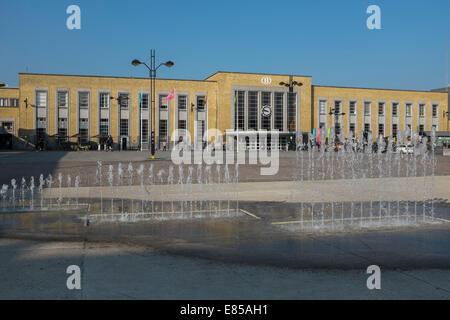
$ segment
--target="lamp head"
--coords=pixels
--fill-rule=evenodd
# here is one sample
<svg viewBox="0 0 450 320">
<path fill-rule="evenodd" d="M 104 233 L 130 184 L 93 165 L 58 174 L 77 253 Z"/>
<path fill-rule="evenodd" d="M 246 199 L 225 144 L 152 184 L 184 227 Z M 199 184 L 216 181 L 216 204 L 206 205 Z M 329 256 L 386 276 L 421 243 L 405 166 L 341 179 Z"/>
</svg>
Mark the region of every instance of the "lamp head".
<svg viewBox="0 0 450 320">
<path fill-rule="evenodd" d="M 135 59 L 130 63 L 134 66 L 137 66 L 141 64 L 143 63 L 139 61 L 140 60 Z"/>
<path fill-rule="evenodd" d="M 170 67 L 174 66 L 174 62 L 172 61 L 166 61 L 168 62 L 164 63 L 164 65 L 170 68 Z"/>
</svg>

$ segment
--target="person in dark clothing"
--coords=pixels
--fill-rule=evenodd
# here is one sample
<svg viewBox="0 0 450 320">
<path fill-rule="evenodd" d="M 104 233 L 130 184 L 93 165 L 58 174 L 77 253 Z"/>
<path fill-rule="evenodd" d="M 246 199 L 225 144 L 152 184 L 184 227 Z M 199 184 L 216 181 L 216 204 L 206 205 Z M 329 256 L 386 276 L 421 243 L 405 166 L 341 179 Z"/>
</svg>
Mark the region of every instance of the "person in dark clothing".
<svg viewBox="0 0 450 320">
<path fill-rule="evenodd" d="M 107 139 L 107 147 L 108 151 L 112 151 L 113 150 L 112 145 L 113 147 L 113 139 L 111 135 L 109 135 Z"/>
</svg>

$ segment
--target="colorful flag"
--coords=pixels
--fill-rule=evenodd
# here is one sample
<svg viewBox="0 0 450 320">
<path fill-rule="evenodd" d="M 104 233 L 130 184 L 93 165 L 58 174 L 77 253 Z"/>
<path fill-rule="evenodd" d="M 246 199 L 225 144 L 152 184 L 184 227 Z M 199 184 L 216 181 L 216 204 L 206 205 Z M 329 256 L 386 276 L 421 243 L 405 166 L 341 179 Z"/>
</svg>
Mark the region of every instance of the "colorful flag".
<svg viewBox="0 0 450 320">
<path fill-rule="evenodd" d="M 208 92 L 207 92 L 205 97 L 204 104 L 206 107 L 208 96 Z"/>
<path fill-rule="evenodd" d="M 165 102 L 166 102 L 170 100 L 174 99 L 175 95 L 175 90 L 172 90 L 168 96 L 162 101 Z"/>
<path fill-rule="evenodd" d="M 143 94 L 142 88 L 140 93 L 139 100 L 139 106 L 142 107 L 142 104 L 141 106 L 142 102 L 142 98 Z"/>
</svg>

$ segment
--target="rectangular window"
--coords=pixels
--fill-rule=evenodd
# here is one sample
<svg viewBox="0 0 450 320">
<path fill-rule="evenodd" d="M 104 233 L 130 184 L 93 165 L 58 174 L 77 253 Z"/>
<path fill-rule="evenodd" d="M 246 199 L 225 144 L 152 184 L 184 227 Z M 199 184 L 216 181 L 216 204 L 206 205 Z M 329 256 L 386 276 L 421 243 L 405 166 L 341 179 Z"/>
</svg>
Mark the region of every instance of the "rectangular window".
<svg viewBox="0 0 450 320">
<path fill-rule="evenodd" d="M 0 98 L 0 107 L 6 107 L 10 106 L 8 104 L 8 98 Z"/>
<path fill-rule="evenodd" d="M 320 100 L 319 103 L 319 112 L 322 116 L 323 115 L 327 113 L 326 106 L 327 101 L 325 100 Z"/>
<path fill-rule="evenodd" d="M 46 118 L 38 118 L 37 121 L 37 127 L 40 128 L 44 128 L 44 130 L 47 126 Z"/>
<path fill-rule="evenodd" d="M 392 116 L 397 116 L 398 114 L 398 103 L 393 103 L 392 106 Z"/>
<path fill-rule="evenodd" d="M 19 99 L 13 98 L 11 98 L 10 101 L 10 106 L 13 107 L 18 107 L 19 105 Z"/>
<path fill-rule="evenodd" d="M 382 102 L 381 101 L 378 105 L 378 115 L 380 116 L 384 116 L 384 105 L 386 105 Z"/>
<path fill-rule="evenodd" d="M 271 109 L 271 92 L 262 92 L 261 95 L 261 108 L 267 107 Z M 270 131 L 271 129 L 271 116 L 263 116 L 261 111 L 261 129 Z"/>
<path fill-rule="evenodd" d="M 86 118 L 80 118 L 79 122 L 79 126 L 80 142 L 83 143 L 87 143 L 89 140 L 89 120 Z"/>
<path fill-rule="evenodd" d="M 178 105 L 178 110 L 183 110 L 184 112 L 187 108 L 187 96 L 185 95 L 181 95 L 179 96 L 178 97 L 178 101 L 177 99 L 178 104 L 177 107 Z"/>
<path fill-rule="evenodd" d="M 434 104 L 432 106 L 432 117 L 437 117 L 438 109 L 438 105 Z"/>
<path fill-rule="evenodd" d="M 109 135 L 109 119 L 101 119 L 100 122 L 100 134 L 101 136 L 105 136 Z"/>
<path fill-rule="evenodd" d="M 197 111 L 205 111 L 206 107 L 205 98 L 206 100 L 205 96 L 197 96 Z"/>
<path fill-rule="evenodd" d="M 36 94 L 36 106 L 42 108 L 46 108 L 47 106 L 47 92 L 45 91 L 37 91 Z"/>
<path fill-rule="evenodd" d="M 167 120 L 163 119 L 162 118 L 159 122 L 159 138 L 161 143 L 165 141 L 166 143 L 167 141 L 168 135 L 168 131 Z"/>
<path fill-rule="evenodd" d="M 80 121 L 80 129 L 89 129 L 89 119 L 83 118 L 81 118 Z"/>
<path fill-rule="evenodd" d="M 419 115 L 420 117 L 424 117 L 425 115 L 425 104 L 419 104 Z"/>
<path fill-rule="evenodd" d="M 164 102 L 164 101 L 167 97 L 169 95 L 159 95 L 159 106 L 160 110 L 167 110 L 168 108 L 168 103 L 169 101 Z"/>
<path fill-rule="evenodd" d="M 349 106 L 349 114 L 352 115 L 356 114 L 356 101 L 350 101 Z"/>
<path fill-rule="evenodd" d="M 257 124 L 258 102 L 258 92 L 254 91 L 249 91 L 248 94 L 248 109 L 247 107 L 248 130 L 256 130 L 258 129 Z"/>
<path fill-rule="evenodd" d="M 59 118 L 58 121 L 58 127 L 61 128 L 67 128 L 68 126 L 67 118 Z"/>
<path fill-rule="evenodd" d="M 287 117 L 288 132 L 295 132 L 296 130 L 296 108 L 297 94 L 295 93 L 288 93 Z"/>
<path fill-rule="evenodd" d="M 205 121 L 203 120 L 200 120 L 196 121 L 197 128 L 197 132 L 196 141 L 197 148 L 201 147 L 203 143 L 203 139 L 205 134 Z"/>
<path fill-rule="evenodd" d="M 9 121 L 7 122 L 2 122 L 2 126 L 8 133 L 13 134 L 14 134 L 14 123 Z"/>
<path fill-rule="evenodd" d="M 326 126 L 324 122 L 321 122 L 319 123 L 319 127 L 322 131 L 322 129 L 326 129 Z"/>
<path fill-rule="evenodd" d="M 424 133 L 424 125 L 420 124 L 422 125 L 419 125 L 419 135 L 421 135 L 421 137 Z"/>
<path fill-rule="evenodd" d="M 369 123 L 365 123 L 364 126 L 364 130 L 365 132 L 369 132 L 370 130 L 370 124 Z"/>
<path fill-rule="evenodd" d="M 274 110 L 274 129 L 279 131 L 283 131 L 284 128 L 283 123 L 284 119 L 283 114 L 284 94 L 284 93 L 279 92 L 275 92 L 275 96 L 274 97 L 275 101 Z"/>
<path fill-rule="evenodd" d="M 392 127 L 392 135 L 393 137 L 397 137 L 397 131 L 398 127 L 397 124 L 393 124 Z"/>
<path fill-rule="evenodd" d="M 102 92 L 104 93 L 100 93 L 100 108 L 106 109 L 110 107 L 110 94 L 108 93 Z"/>
<path fill-rule="evenodd" d="M 243 91 L 236 91 L 235 94 L 236 95 L 235 102 L 234 126 L 235 130 L 244 130 L 244 106 L 245 92 Z"/>
<path fill-rule="evenodd" d="M 365 116 L 369 116 L 371 113 L 371 102 L 364 102 L 364 114 Z"/>
<path fill-rule="evenodd" d="M 80 143 L 84 144 L 89 142 L 89 133 L 88 129 L 86 129 L 80 128 L 79 132 L 80 138 Z"/>
<path fill-rule="evenodd" d="M 187 121 L 186 119 L 187 115 L 186 111 L 187 109 L 187 105 L 188 97 L 185 95 L 181 95 L 177 97 L 178 121 L 177 125 L 177 129 L 181 130 L 183 130 L 179 133 L 184 135 L 187 128 Z"/>
<path fill-rule="evenodd" d="M 148 137 L 149 131 L 148 120 L 146 119 L 142 119 L 141 122 L 142 138 L 142 142 L 148 142 Z"/>
<path fill-rule="evenodd" d="M 44 117 L 38 117 L 36 122 L 36 143 L 42 142 L 46 140 L 47 130 L 47 121 L 46 116 Z M 48 95 L 47 91 L 46 91 L 38 90 L 40 91 L 36 91 L 36 112 L 39 113 L 39 111 L 44 111 L 45 116 L 47 113 L 48 105 L 48 101 L 47 97 Z"/>
<path fill-rule="evenodd" d="M 178 120 L 178 129 L 182 130 L 186 130 L 186 120 Z"/>
<path fill-rule="evenodd" d="M 66 91 L 58 91 L 57 94 L 57 107 L 60 108 L 67 108 L 68 106 L 68 92 Z"/>
<path fill-rule="evenodd" d="M 149 94 L 142 94 L 142 98 L 140 104 L 140 108 L 143 109 L 148 109 L 149 107 Z M 139 94 L 139 98 L 140 100 L 140 96 Z"/>
<path fill-rule="evenodd" d="M 68 125 L 67 118 L 59 118 L 58 121 L 58 138 L 59 142 L 64 142 L 68 140 L 68 135 L 67 137 L 68 130 L 67 132 Z"/>
<path fill-rule="evenodd" d="M 341 101 L 335 101 L 334 104 L 334 113 L 336 114 L 340 114 L 341 112 Z"/>
<path fill-rule="evenodd" d="M 87 118 L 79 118 L 79 139 L 80 143 L 88 143 L 89 141 L 89 119 Z M 85 109 L 85 111 L 82 115 L 81 111 L 79 114 L 83 116 L 83 117 L 86 116 L 86 112 L 89 107 L 90 92 L 84 91 L 82 92 L 78 92 L 78 107 L 80 111 Z"/>
<path fill-rule="evenodd" d="M 407 103 L 405 106 L 406 110 L 405 109 L 406 117 L 411 117 L 412 111 L 412 105 L 411 103 Z"/>
<path fill-rule="evenodd" d="M 340 135 L 341 131 L 341 128 L 340 123 L 335 123 L 335 134 L 336 136 Z"/>
<path fill-rule="evenodd" d="M 353 134 L 354 137 L 355 133 L 355 123 L 350 123 L 349 127 L 349 131 Z"/>
<path fill-rule="evenodd" d="M 378 127 L 378 135 L 380 135 L 384 137 L 384 124 L 379 124 Z"/>
<path fill-rule="evenodd" d="M 79 109 L 88 109 L 89 107 L 89 92 L 80 92 L 79 91 L 78 96 Z"/>
<path fill-rule="evenodd" d="M 129 95 L 126 93 L 120 93 L 118 98 L 118 102 L 120 107 L 120 109 L 128 109 L 129 105 Z"/>
<path fill-rule="evenodd" d="M 127 136 L 128 134 L 128 119 L 120 119 L 120 135 L 123 136 Z"/>
</svg>

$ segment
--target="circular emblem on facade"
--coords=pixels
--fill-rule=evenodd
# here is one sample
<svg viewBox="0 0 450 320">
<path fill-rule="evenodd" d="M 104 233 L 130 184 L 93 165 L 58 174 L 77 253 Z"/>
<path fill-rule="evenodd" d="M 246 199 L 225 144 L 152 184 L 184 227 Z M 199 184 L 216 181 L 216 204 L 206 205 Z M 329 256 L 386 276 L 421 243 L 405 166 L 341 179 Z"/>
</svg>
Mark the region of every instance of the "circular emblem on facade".
<svg viewBox="0 0 450 320">
<path fill-rule="evenodd" d="M 261 110 L 262 116 L 265 117 L 270 117 L 272 112 L 272 110 L 270 106 L 263 106 Z"/>
<path fill-rule="evenodd" d="M 265 85 L 270 85 L 272 81 L 272 79 L 270 77 L 266 76 L 261 79 L 261 83 Z"/>
</svg>

